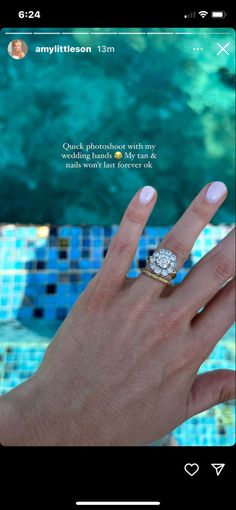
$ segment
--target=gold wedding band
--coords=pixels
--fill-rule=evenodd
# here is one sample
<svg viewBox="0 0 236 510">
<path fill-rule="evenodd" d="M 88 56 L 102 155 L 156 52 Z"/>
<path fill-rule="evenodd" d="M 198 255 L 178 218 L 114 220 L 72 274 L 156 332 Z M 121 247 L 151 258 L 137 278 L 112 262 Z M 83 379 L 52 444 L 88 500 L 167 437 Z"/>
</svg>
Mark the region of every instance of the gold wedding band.
<svg viewBox="0 0 236 510">
<path fill-rule="evenodd" d="M 142 269 L 142 274 L 144 274 L 150 277 L 155 280 L 157 280 L 169 286 L 173 286 L 173 285 L 171 281 L 161 276 L 159 276 L 157 275 L 145 268 L 146 269 Z"/>
</svg>

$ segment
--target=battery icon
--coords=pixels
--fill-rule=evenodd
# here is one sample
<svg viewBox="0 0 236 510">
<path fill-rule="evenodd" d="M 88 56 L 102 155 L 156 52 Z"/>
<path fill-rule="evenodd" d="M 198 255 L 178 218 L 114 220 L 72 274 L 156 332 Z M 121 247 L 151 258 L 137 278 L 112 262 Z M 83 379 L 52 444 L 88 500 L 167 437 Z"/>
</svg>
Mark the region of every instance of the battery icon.
<svg viewBox="0 0 236 510">
<path fill-rule="evenodd" d="M 225 18 L 227 14 L 226 15 L 225 11 L 212 11 L 211 13 L 211 17 L 217 19 L 223 19 Z"/>
</svg>

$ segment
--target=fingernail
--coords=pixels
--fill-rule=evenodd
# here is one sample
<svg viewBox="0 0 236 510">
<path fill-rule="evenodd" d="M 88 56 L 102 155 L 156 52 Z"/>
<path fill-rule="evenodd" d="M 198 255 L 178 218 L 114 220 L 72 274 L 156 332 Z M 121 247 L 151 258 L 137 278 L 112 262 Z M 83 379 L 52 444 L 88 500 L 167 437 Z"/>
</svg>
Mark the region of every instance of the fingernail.
<svg viewBox="0 0 236 510">
<path fill-rule="evenodd" d="M 152 199 L 154 196 L 156 192 L 156 191 L 153 187 L 149 186 L 145 186 L 141 191 L 139 196 L 139 200 L 140 204 L 145 205 L 149 204 Z"/>
<path fill-rule="evenodd" d="M 208 203 L 213 204 L 220 200 L 224 195 L 227 191 L 226 185 L 222 182 L 218 181 L 214 181 L 208 188 L 206 194 L 206 199 Z"/>
</svg>

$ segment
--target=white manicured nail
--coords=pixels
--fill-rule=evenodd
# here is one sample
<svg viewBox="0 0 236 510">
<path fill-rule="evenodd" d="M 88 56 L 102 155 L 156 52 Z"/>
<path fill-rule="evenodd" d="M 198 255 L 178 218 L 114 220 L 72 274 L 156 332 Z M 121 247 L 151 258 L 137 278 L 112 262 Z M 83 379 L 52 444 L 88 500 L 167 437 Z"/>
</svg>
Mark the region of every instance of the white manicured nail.
<svg viewBox="0 0 236 510">
<path fill-rule="evenodd" d="M 217 202 L 224 196 L 227 191 L 226 185 L 222 182 L 218 181 L 214 181 L 208 188 L 206 194 L 206 198 L 207 202 L 213 204 Z"/>
<path fill-rule="evenodd" d="M 153 187 L 149 186 L 145 186 L 141 191 L 139 196 L 139 200 L 140 204 L 144 205 L 148 205 L 154 196 L 156 192 L 156 191 Z"/>
</svg>

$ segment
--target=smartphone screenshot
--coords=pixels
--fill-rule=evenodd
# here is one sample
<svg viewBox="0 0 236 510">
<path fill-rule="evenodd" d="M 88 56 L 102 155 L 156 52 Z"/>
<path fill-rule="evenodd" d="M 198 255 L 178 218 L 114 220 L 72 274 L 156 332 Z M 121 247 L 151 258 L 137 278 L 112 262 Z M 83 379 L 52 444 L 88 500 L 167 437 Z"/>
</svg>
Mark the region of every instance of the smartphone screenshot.
<svg viewBox="0 0 236 510">
<path fill-rule="evenodd" d="M 97 20 L 88 11 L 84 17 L 74 8 L 52 14 L 46 10 L 17 10 L 6 15 L 0 31 L 1 145 L 0 184 L 0 455 L 3 459 L 1 476 L 7 488 L 10 478 L 19 503 L 24 469 L 32 471 L 28 480 L 36 486 L 41 474 L 47 496 L 38 496 L 52 508 L 63 500 L 64 508 L 104 506 L 159 506 L 163 508 L 191 508 L 190 492 L 200 508 L 204 508 L 204 493 L 217 509 L 231 496 L 224 488 L 232 476 L 235 435 L 234 225 L 235 221 L 235 41 L 234 19 L 230 10 L 180 9 L 168 14 L 164 9 L 150 20 L 107 19 L 101 12 Z M 23 496 L 26 506 L 32 504 L 30 497 Z M 175 493 L 170 488 L 176 483 L 180 489 Z M 50 480 L 50 465 L 56 481 Z"/>
</svg>

